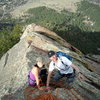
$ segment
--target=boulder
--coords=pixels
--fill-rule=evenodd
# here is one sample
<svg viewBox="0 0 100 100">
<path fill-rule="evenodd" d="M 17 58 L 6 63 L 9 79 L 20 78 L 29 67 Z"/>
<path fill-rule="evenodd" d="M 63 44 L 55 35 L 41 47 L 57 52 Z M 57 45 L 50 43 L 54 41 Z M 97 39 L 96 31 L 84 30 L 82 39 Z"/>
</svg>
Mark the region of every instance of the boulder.
<svg viewBox="0 0 100 100">
<path fill-rule="evenodd" d="M 8 98 L 11 100 L 25 100 L 25 95 L 26 95 L 24 91 L 27 86 L 27 76 L 32 67 L 36 62 L 37 61 L 35 61 L 37 57 L 41 56 L 44 58 L 46 67 L 48 70 L 48 63 L 51 61 L 48 59 L 47 52 L 50 50 L 58 51 L 62 51 L 69 54 L 69 55 L 73 57 L 73 63 L 78 66 L 85 78 L 84 80 L 81 80 L 76 77 L 75 81 L 74 81 L 72 90 L 69 91 L 68 89 L 64 90 L 63 87 L 64 89 L 63 85 L 61 88 L 61 85 L 51 91 L 52 95 L 56 96 L 55 93 L 55 91 L 59 90 L 59 94 L 60 100 L 66 100 L 66 97 L 68 93 L 69 100 L 76 97 L 76 98 L 75 100 L 78 100 L 77 98 L 80 98 L 79 100 L 84 100 L 82 99 L 93 100 L 99 100 L 100 98 L 100 75 L 95 72 L 92 68 L 91 65 L 92 67 L 91 63 L 89 63 L 82 52 L 70 44 L 60 37 L 55 33 L 45 28 L 35 24 L 32 24 L 27 26 L 22 36 L 21 37 L 19 42 L 15 45 L 1 58 L 0 63 L 0 94 L 1 100 L 8 100 Z M 66 82 L 65 84 L 63 80 L 61 84 L 66 85 Z M 72 93 L 75 91 L 76 91 L 74 94 Z M 70 94 L 71 92 L 71 96 Z M 79 93 L 79 97 L 78 96 Z"/>
</svg>

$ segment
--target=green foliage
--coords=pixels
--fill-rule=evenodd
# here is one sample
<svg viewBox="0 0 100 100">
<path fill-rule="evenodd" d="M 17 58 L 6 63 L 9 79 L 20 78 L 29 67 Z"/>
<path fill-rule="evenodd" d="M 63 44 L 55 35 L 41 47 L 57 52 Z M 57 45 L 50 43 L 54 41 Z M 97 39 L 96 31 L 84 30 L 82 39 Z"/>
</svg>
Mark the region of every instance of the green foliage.
<svg viewBox="0 0 100 100">
<path fill-rule="evenodd" d="M 83 3 L 79 5 L 79 8 L 77 13 L 72 13 L 65 10 L 61 11 L 60 13 L 52 9 L 44 7 L 33 8 L 28 11 L 29 15 L 29 17 L 26 21 L 28 24 L 32 22 L 36 23 L 37 24 L 41 25 L 53 31 L 54 31 L 63 38 L 67 41 L 71 43 L 71 44 L 75 46 L 79 49 L 84 53 L 92 53 L 99 54 L 97 50 L 98 46 L 99 48 L 100 46 L 98 43 L 100 43 L 100 38 L 99 40 L 100 35 L 99 32 L 92 32 L 93 26 L 95 29 L 96 30 L 95 26 L 88 25 L 88 26 L 82 22 L 85 20 L 85 17 L 87 13 L 84 12 L 87 10 L 87 6 L 88 8 L 88 9 L 92 7 L 93 7 L 93 4 L 91 7 L 91 5 L 92 4 L 86 2 L 86 4 L 85 4 L 85 0 L 84 3 L 82 2 Z M 98 16 L 97 12 L 100 12 L 98 11 L 96 11 L 95 16 L 97 16 L 98 18 Z M 91 10 L 91 8 L 88 12 L 89 14 L 92 13 Z M 99 20 L 95 18 L 93 19 L 96 19 L 99 23 Z M 97 7 L 95 8 L 95 7 L 93 8 L 98 9 Z M 82 8 L 83 7 L 84 7 L 86 8 Z M 89 4 L 90 4 L 89 6 L 88 4 Z M 86 5 L 86 7 L 84 6 Z"/>
<path fill-rule="evenodd" d="M 76 29 L 75 31 L 74 29 L 74 34 L 71 33 L 71 32 L 64 34 L 62 34 L 62 37 L 78 48 L 85 54 L 89 53 L 94 54 L 100 54 L 100 53 L 97 49 L 99 46 L 100 48 L 100 33 L 98 32 L 76 32 L 75 34 Z M 73 28 L 75 29 L 75 27 Z"/>
<path fill-rule="evenodd" d="M 5 15 L 3 19 L 0 19 L 0 25 L 1 23 L 5 23 L 14 24 L 18 22 L 17 20 L 19 19 L 17 19 L 11 18 L 13 17 L 9 14 L 8 13 L 6 17 Z"/>
<path fill-rule="evenodd" d="M 22 30 L 22 27 L 20 25 L 17 25 L 13 26 L 14 27 L 10 30 L 7 26 L 5 29 L 1 30 L 0 31 L 0 56 L 1 58 L 3 54 L 7 52 L 10 48 L 18 42 L 20 38 L 20 34 Z"/>
<path fill-rule="evenodd" d="M 100 52 L 96 49 L 99 48 L 100 48 L 100 19 L 99 21 L 100 13 L 100 7 L 96 5 L 90 3 L 84 0 L 79 4 L 78 5 L 78 11 L 75 13 L 69 12 L 65 10 L 65 9 L 60 12 L 58 12 L 52 9 L 45 7 L 46 6 L 41 7 L 33 8 L 27 11 L 28 15 L 29 16 L 24 16 L 23 19 L 19 18 L 20 19 L 14 19 L 9 15 L 7 19 L 4 19 L 0 21 L 0 23 L 7 23 L 14 24 L 10 27 L 8 26 L 6 27 L 0 27 L 0 57 L 15 44 L 18 42 L 21 34 L 22 26 L 21 27 L 22 23 L 24 25 L 34 23 L 38 24 L 47 28 L 55 32 L 67 41 L 79 49 L 84 53 L 87 54 L 87 53 L 100 54 Z M 95 24 L 93 26 L 89 25 L 87 25 L 83 22 L 86 21 L 84 20 L 91 21 Z M 20 24 L 20 25 L 18 24 L 19 22 Z M 91 19 L 88 19 L 89 18 Z"/>
<path fill-rule="evenodd" d="M 86 16 L 90 18 L 90 20 L 94 22 L 94 26 L 93 27 L 95 31 L 100 32 L 100 6 L 98 5 L 93 4 L 88 2 L 89 1 L 83 0 L 78 6 L 78 11 L 82 12 L 81 13 L 81 15 Z"/>
<path fill-rule="evenodd" d="M 18 25 L 15 25 L 11 33 L 11 39 L 13 42 L 13 44 L 17 43 L 19 41 L 22 29 L 22 26 Z"/>
<path fill-rule="evenodd" d="M 44 7 L 40 7 L 38 8 L 34 8 L 33 10 L 33 8 L 28 11 L 29 15 L 30 14 L 28 19 L 26 21 L 28 24 L 32 22 L 37 23 L 35 24 L 39 24 L 46 27 L 50 29 L 54 29 L 52 28 L 56 26 L 56 25 L 60 25 L 63 24 L 64 20 L 65 22 L 66 20 L 67 19 L 65 14 L 63 14 L 63 15 L 59 13 L 52 9 Z"/>
</svg>

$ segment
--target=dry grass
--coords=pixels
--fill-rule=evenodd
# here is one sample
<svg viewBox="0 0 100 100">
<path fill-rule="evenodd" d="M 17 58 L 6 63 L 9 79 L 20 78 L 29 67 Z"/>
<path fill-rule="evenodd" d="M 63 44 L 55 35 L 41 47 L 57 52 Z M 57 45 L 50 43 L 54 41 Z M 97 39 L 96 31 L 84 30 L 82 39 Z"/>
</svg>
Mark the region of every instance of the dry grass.
<svg viewBox="0 0 100 100">
<path fill-rule="evenodd" d="M 25 14 L 25 13 L 29 8 L 33 8 L 41 6 L 46 6 L 54 9 L 57 10 L 67 9 L 68 11 L 75 12 L 77 9 L 76 3 L 82 1 L 80 0 L 45 0 L 41 1 L 43 0 L 39 1 L 38 0 L 34 2 L 33 1 L 29 2 L 27 2 L 27 3 L 23 5 L 18 7 L 13 11 L 10 13 L 14 16 L 12 17 L 20 17 Z"/>
</svg>

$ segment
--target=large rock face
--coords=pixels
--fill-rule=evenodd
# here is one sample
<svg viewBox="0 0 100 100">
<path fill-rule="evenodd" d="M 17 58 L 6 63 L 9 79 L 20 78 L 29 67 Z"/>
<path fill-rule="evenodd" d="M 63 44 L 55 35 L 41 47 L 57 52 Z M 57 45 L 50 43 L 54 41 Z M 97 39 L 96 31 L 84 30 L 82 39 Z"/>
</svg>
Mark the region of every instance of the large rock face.
<svg viewBox="0 0 100 100">
<path fill-rule="evenodd" d="M 19 42 L 14 46 L 1 58 L 0 63 L 0 94 L 1 100 L 25 100 L 24 95 L 23 89 L 26 87 L 27 83 L 27 76 L 29 71 L 35 63 L 35 59 L 39 56 L 41 55 L 45 60 L 46 64 L 46 66 L 49 61 L 49 60 L 47 56 L 47 52 L 48 50 L 63 51 L 67 53 L 72 56 L 74 57 L 73 63 L 75 63 L 79 68 L 85 77 L 85 80 L 79 80 L 77 77 L 73 85 L 74 89 L 76 89 L 86 100 L 86 98 L 89 100 L 99 100 L 100 98 L 100 75 L 95 72 L 91 72 L 94 70 L 90 68 L 92 65 L 86 61 L 83 54 L 77 49 L 58 36 L 53 32 L 43 27 L 33 24 L 27 26 Z M 64 96 L 62 96 L 62 100 L 66 100 L 66 96 L 65 90 L 64 90 L 60 88 L 60 94 Z M 58 90 L 55 90 L 51 93 L 53 93 Z M 64 93 L 65 95 L 63 95 Z M 68 100 L 70 100 L 69 98 Z M 77 100 L 76 98 L 75 100 Z"/>
</svg>

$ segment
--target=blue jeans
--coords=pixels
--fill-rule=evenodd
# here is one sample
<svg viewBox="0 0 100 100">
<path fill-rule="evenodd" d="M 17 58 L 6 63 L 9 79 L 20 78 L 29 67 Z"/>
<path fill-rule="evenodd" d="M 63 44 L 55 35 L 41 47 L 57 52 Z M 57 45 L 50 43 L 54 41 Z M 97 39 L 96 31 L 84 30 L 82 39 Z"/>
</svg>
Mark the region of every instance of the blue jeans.
<svg viewBox="0 0 100 100">
<path fill-rule="evenodd" d="M 74 81 L 75 77 L 75 70 L 73 73 L 69 74 L 61 74 L 59 70 L 53 77 L 56 81 L 60 80 L 61 78 L 66 77 L 66 82 L 70 83 Z"/>
</svg>

